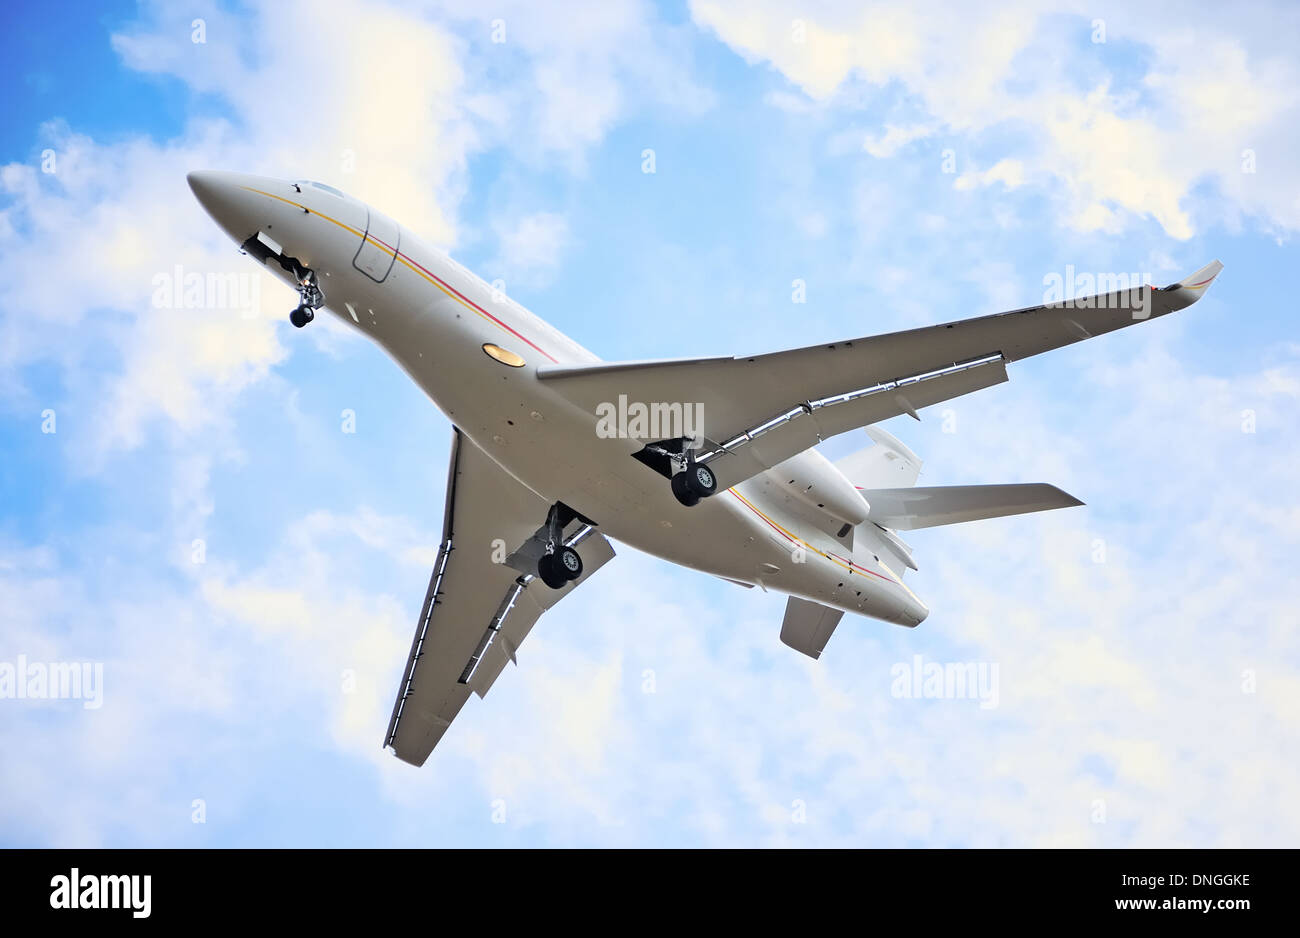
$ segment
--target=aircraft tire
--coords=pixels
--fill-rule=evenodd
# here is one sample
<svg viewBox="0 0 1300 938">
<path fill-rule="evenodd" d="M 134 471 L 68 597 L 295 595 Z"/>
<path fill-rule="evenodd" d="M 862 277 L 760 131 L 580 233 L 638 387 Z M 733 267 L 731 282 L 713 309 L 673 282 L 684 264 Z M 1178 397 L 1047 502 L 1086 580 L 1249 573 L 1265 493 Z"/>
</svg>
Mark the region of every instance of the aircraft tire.
<svg viewBox="0 0 1300 938">
<path fill-rule="evenodd" d="M 538 562 L 538 576 L 547 586 L 553 589 L 561 589 L 569 582 L 568 577 L 565 571 L 560 565 L 556 554 L 544 554 Z"/>
<path fill-rule="evenodd" d="M 681 504 L 687 507 L 692 507 L 700 501 L 700 495 L 693 491 L 689 485 L 686 472 L 680 472 L 671 477 L 671 487 L 673 494 Z"/>
</svg>

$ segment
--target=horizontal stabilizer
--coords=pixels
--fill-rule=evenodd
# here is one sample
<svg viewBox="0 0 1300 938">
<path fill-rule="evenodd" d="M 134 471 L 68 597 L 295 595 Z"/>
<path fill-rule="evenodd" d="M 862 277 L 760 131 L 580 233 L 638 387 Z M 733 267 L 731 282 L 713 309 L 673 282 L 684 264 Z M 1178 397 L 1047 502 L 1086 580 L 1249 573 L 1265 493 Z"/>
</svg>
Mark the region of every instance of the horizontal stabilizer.
<svg viewBox="0 0 1300 938">
<path fill-rule="evenodd" d="M 871 507 L 869 520 L 884 527 L 900 530 L 910 530 L 1082 505 L 1081 501 L 1049 484 L 1038 483 L 875 489 L 862 492 Z"/>
<path fill-rule="evenodd" d="M 818 659 L 844 612 L 820 604 L 794 597 L 789 597 L 780 636 L 783 643 L 813 658 Z"/>
</svg>

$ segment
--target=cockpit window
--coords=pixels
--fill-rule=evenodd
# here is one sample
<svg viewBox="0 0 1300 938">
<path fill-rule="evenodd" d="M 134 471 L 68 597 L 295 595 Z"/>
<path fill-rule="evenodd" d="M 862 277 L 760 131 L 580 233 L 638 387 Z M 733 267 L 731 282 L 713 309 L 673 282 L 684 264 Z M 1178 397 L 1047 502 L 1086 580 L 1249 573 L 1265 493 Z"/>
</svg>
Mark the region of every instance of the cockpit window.
<svg viewBox="0 0 1300 938">
<path fill-rule="evenodd" d="M 303 187 L 310 186 L 327 192 L 339 198 L 346 198 L 341 191 L 333 187 L 319 182 L 302 179 L 295 182 L 293 186 L 297 191 L 301 192 Z"/>
</svg>

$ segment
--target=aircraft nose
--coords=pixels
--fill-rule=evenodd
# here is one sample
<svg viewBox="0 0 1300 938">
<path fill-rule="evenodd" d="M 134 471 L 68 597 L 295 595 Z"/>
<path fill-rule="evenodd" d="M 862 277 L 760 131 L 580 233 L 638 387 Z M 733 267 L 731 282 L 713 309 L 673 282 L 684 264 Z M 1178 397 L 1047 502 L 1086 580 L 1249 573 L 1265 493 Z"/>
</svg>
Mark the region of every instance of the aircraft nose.
<svg viewBox="0 0 1300 938">
<path fill-rule="evenodd" d="M 227 199 L 229 195 L 230 184 L 222 179 L 223 174 L 219 172 L 208 170 L 202 171 L 193 171 L 187 174 L 187 181 L 192 191 L 200 203 L 207 210 L 211 213 L 220 203 L 224 195 Z"/>
<path fill-rule="evenodd" d="M 260 209 L 264 209 L 265 198 L 251 191 L 246 183 L 251 178 L 240 174 L 209 170 L 188 172 L 187 181 L 192 191 L 203 208 L 232 238 L 241 243 L 256 232 L 262 224 L 262 219 L 258 217 Z"/>
</svg>

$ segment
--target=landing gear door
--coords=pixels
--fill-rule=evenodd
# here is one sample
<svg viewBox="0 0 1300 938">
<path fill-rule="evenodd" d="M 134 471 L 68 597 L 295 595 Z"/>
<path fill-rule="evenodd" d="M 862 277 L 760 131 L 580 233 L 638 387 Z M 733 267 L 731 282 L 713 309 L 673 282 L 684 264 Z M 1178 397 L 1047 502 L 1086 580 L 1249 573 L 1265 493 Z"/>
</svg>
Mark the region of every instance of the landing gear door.
<svg viewBox="0 0 1300 938">
<path fill-rule="evenodd" d="M 376 282 L 383 282 L 390 272 L 399 248 L 400 230 L 398 225 L 386 216 L 367 208 L 368 214 L 367 230 L 353 262 L 355 267 Z"/>
</svg>

